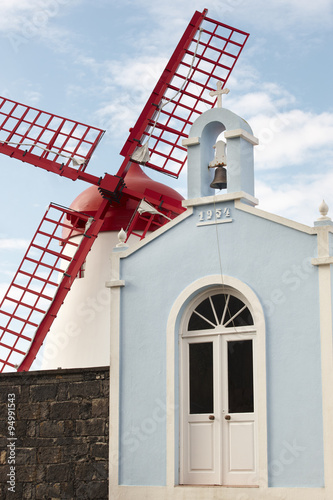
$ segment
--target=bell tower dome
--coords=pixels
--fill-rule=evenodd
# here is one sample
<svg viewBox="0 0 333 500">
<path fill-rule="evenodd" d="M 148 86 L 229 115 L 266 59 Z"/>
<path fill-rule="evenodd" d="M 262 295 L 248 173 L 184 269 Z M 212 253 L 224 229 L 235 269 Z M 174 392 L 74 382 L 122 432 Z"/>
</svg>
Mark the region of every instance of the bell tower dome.
<svg viewBox="0 0 333 500">
<path fill-rule="evenodd" d="M 219 137 L 223 132 L 226 143 L 226 154 L 222 155 L 223 161 L 222 165 L 226 165 L 226 190 L 227 194 L 243 192 L 254 197 L 254 174 L 253 147 L 258 144 L 258 140 L 253 135 L 251 127 L 244 119 L 232 112 L 222 107 L 221 99 L 218 99 L 218 107 L 209 110 L 199 116 L 190 129 L 189 137 L 182 142 L 188 148 L 188 198 L 193 199 L 215 195 L 215 189 L 211 187 L 213 176 L 211 165 L 218 166 L 218 162 L 212 161 L 214 157 L 214 148 Z M 227 88 L 225 92 L 219 91 L 227 94 Z"/>
</svg>

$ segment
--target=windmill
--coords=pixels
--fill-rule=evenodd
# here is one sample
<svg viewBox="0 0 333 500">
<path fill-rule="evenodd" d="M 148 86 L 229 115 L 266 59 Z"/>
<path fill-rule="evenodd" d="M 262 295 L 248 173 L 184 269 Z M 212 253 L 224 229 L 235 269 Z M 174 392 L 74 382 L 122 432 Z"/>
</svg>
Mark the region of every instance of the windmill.
<svg viewBox="0 0 333 500">
<path fill-rule="evenodd" d="M 28 371 L 35 358 L 90 250 L 100 231 L 108 209 L 126 199 L 134 200 L 136 207 L 127 230 L 126 240 L 131 234 L 144 238 L 148 231 L 153 231 L 184 211 L 179 200 L 164 196 L 148 189 L 144 193 L 131 189 L 125 182 L 131 164 L 137 163 L 177 179 L 186 162 L 186 150 L 181 141 L 188 137 L 190 126 L 201 113 L 215 104 L 207 96 L 216 89 L 217 82 L 222 82 L 220 89 L 224 87 L 249 35 L 244 32 L 221 23 L 208 17 L 206 9 L 201 12 L 196 11 L 128 137 L 120 153 L 124 158 L 117 173 L 113 175 L 106 173 L 102 178 L 88 172 L 87 167 L 93 153 L 104 134 L 103 130 L 49 113 L 0 97 L 0 153 L 4 154 L 71 180 L 81 180 L 98 187 L 100 198 L 99 207 L 93 216 L 54 204 L 50 204 L 0 305 L 0 371 Z M 139 222 L 145 226 L 138 233 L 136 228 Z M 81 234 L 79 242 L 71 236 Z"/>
</svg>

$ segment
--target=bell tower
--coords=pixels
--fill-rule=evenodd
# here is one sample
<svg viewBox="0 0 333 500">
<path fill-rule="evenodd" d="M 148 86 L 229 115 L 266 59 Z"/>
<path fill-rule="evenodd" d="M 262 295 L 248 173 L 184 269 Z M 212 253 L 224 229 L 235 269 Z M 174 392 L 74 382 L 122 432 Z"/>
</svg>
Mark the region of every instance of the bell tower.
<svg viewBox="0 0 333 500">
<path fill-rule="evenodd" d="M 214 166 L 218 169 L 226 168 L 226 190 L 228 194 L 244 192 L 254 198 L 254 174 L 253 147 L 258 144 L 258 139 L 253 136 L 252 129 L 246 121 L 234 113 L 222 107 L 222 94 L 229 93 L 228 89 L 221 89 L 221 84 L 216 91 L 212 91 L 211 95 L 218 95 L 217 107 L 209 110 L 199 116 L 192 126 L 188 138 L 182 141 L 188 150 L 188 199 L 202 198 L 216 194 L 215 188 L 211 187 L 214 175 Z M 223 132 L 226 143 L 223 152 L 223 146 L 218 139 Z M 225 188 L 225 182 L 223 180 L 215 184 L 220 188 Z M 225 176 L 225 170 L 220 170 L 219 175 Z"/>
</svg>

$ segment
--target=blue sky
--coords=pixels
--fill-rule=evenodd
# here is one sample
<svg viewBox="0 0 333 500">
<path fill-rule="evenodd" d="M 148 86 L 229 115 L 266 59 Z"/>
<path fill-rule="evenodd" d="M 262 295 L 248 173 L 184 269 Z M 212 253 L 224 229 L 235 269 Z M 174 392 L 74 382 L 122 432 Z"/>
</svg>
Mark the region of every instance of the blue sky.
<svg viewBox="0 0 333 500">
<path fill-rule="evenodd" d="M 165 2 L 142 0 L 89 0 L 1 0 L 0 39 L 1 54 L 0 95 L 76 120 L 105 129 L 106 133 L 89 165 L 89 170 L 97 175 L 105 172 L 116 173 L 122 161 L 119 152 L 160 74 L 194 12 L 208 7 L 210 17 L 250 33 L 250 37 L 228 83 L 230 94 L 224 98 L 224 106 L 245 118 L 261 142 L 255 156 L 256 195 L 260 200 L 258 207 L 310 225 L 318 216 L 318 207 L 323 197 L 333 211 L 333 100 L 332 95 L 333 1 L 275 0 L 219 0 L 196 1 L 170 0 Z M 0 292 L 4 291 L 50 201 L 69 206 L 74 198 L 87 186 L 83 183 L 66 180 L 2 155 L 0 159 Z M 186 196 L 186 174 L 176 181 L 160 174 L 151 174 L 160 181 L 169 183 Z"/>
</svg>

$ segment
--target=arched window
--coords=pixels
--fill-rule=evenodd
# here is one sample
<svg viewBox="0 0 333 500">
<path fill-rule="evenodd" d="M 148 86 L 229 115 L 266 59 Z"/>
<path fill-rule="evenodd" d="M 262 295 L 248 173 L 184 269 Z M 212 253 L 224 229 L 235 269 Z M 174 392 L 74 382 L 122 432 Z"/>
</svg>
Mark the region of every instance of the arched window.
<svg viewBox="0 0 333 500">
<path fill-rule="evenodd" d="M 252 315 L 247 305 L 234 295 L 230 293 L 214 292 L 209 294 L 208 297 L 203 299 L 198 305 L 196 305 L 188 321 L 187 330 L 190 331 L 213 329 L 220 326 L 226 328 L 241 327 L 254 324 Z"/>
</svg>

